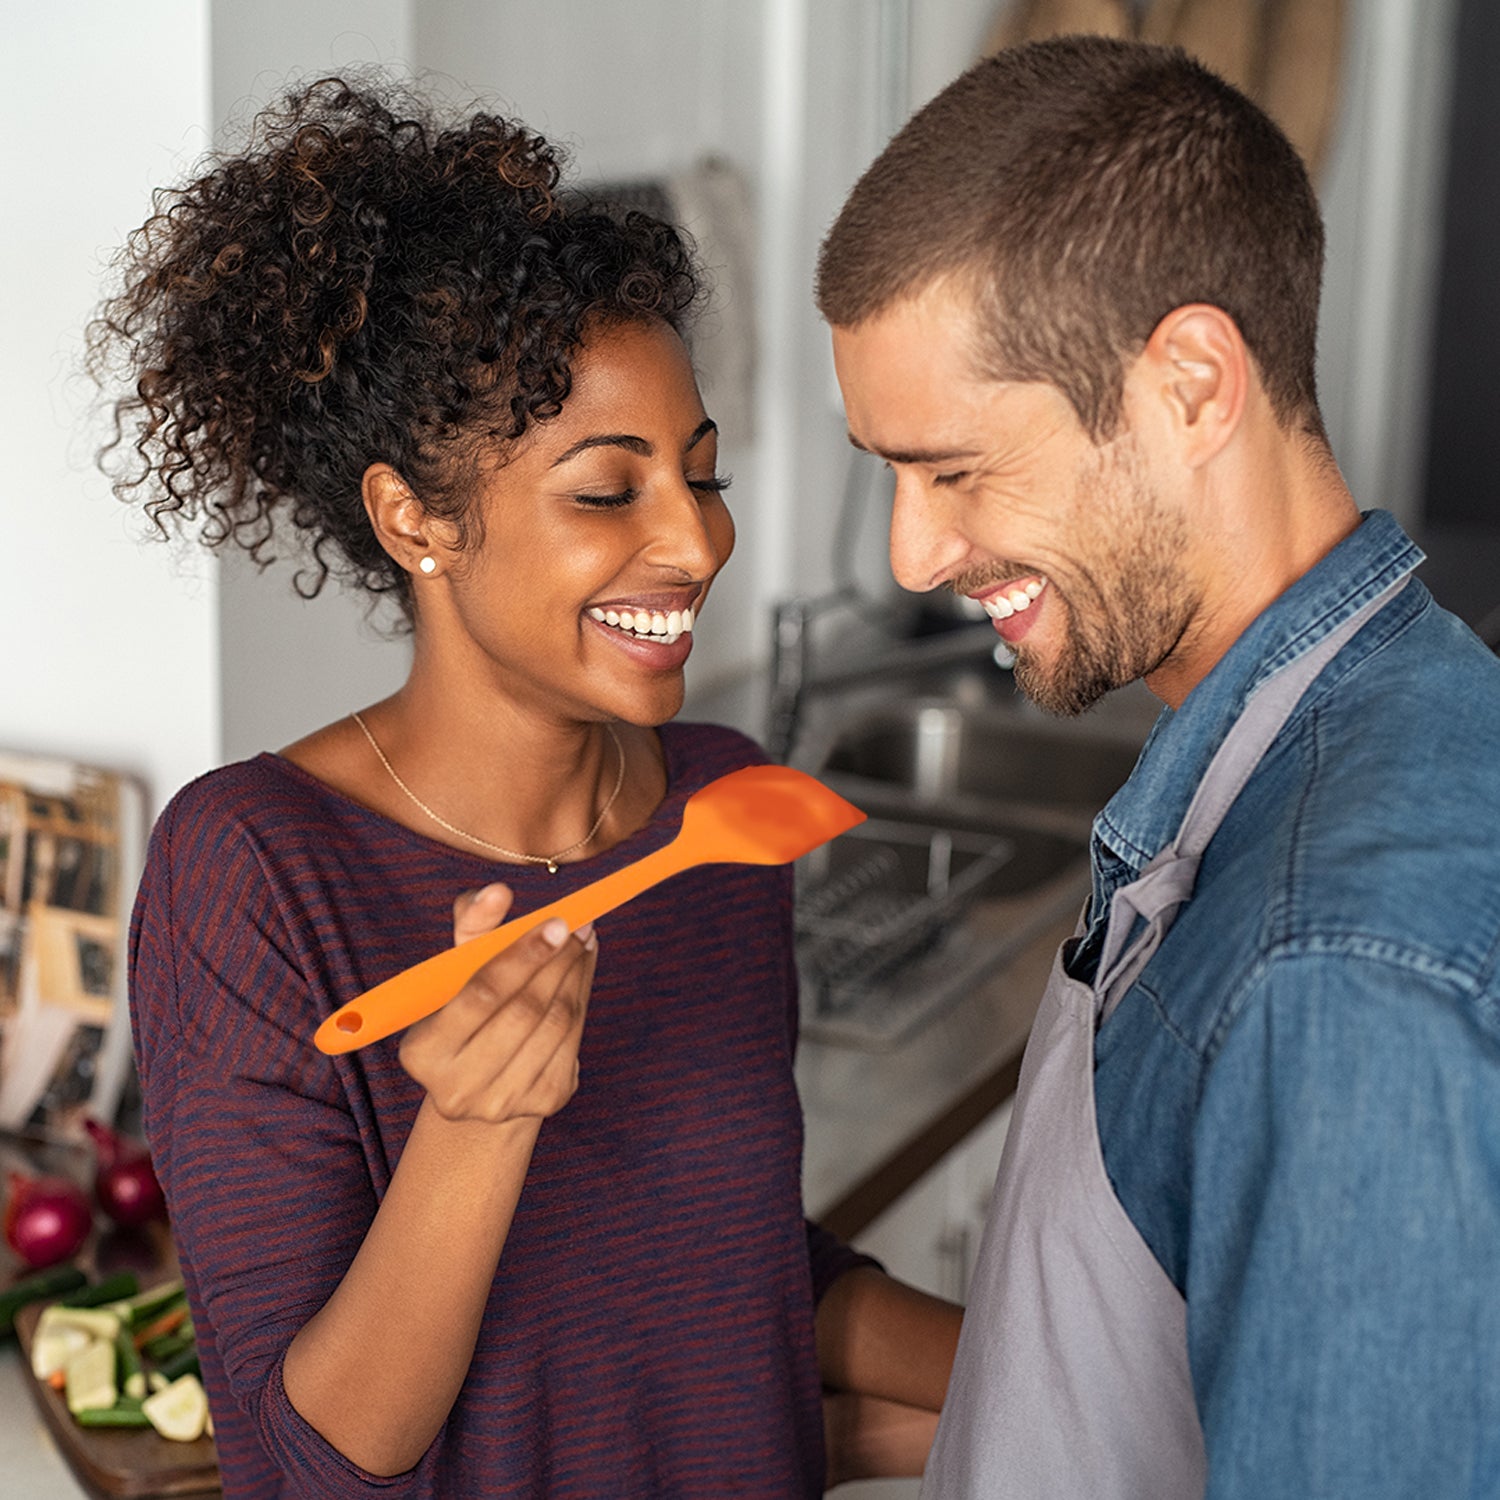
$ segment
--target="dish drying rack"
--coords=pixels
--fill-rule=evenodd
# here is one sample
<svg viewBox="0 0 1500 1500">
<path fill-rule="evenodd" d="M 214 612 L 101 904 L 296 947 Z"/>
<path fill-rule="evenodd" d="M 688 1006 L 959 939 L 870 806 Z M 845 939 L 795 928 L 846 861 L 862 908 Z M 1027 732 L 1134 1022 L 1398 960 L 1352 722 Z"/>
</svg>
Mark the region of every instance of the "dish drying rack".
<svg viewBox="0 0 1500 1500">
<path fill-rule="evenodd" d="M 873 1050 L 889 1050 L 960 997 L 1005 956 L 1007 946 L 965 930 L 964 915 L 1015 854 L 1016 844 L 1005 837 L 871 819 L 846 833 L 837 863 L 831 845 L 813 853 L 800 871 L 795 919 L 803 1036 Z"/>
</svg>

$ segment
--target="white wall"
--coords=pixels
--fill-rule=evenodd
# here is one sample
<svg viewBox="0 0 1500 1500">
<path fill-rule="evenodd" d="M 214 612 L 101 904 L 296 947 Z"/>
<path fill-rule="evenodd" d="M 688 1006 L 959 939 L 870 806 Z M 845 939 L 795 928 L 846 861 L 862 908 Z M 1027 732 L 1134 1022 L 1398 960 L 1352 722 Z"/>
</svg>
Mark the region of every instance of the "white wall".
<svg viewBox="0 0 1500 1500">
<path fill-rule="evenodd" d="M 85 424 L 88 389 L 78 373 L 84 327 L 99 296 L 104 258 L 147 213 L 151 186 L 175 176 L 207 146 L 207 0 L 152 0 L 151 5 L 120 5 L 113 0 L 73 0 L 68 4 L 6 7 L 4 91 L 0 91 L 0 197 L 7 222 L 0 246 L 0 445 L 6 457 L 0 499 L 6 537 L 0 620 L 6 667 L 0 698 L 0 746 L 60 754 L 126 771 L 145 780 L 153 809 L 175 788 L 218 758 L 218 683 L 215 579 L 199 558 L 135 540 L 141 528 L 112 497 L 91 463 L 98 430 Z"/>
</svg>

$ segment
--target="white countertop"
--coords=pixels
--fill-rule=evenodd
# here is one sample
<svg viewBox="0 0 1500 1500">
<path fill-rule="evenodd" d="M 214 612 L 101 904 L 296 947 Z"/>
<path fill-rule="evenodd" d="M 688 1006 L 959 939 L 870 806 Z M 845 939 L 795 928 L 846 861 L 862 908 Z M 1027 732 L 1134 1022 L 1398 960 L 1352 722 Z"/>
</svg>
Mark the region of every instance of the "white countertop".
<svg viewBox="0 0 1500 1500">
<path fill-rule="evenodd" d="M 78 1484 L 62 1458 L 27 1387 L 30 1379 L 16 1345 L 11 1341 L 0 1353 L 0 1471 L 4 1500 L 89 1500 L 88 1493 Z"/>
</svg>

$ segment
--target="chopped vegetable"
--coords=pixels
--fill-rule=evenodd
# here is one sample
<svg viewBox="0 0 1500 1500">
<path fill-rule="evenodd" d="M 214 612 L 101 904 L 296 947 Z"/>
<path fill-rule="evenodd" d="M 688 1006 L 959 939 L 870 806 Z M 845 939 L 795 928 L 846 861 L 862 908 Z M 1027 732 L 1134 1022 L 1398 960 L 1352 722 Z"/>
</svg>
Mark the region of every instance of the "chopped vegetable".
<svg viewBox="0 0 1500 1500">
<path fill-rule="evenodd" d="M 32 1365 L 37 1377 L 63 1392 L 69 1409 L 81 1426 L 100 1428 L 148 1428 L 173 1441 L 190 1441 L 213 1430 L 202 1379 L 195 1333 L 181 1280 L 138 1293 L 128 1272 L 65 1299 L 69 1306 L 57 1301 L 41 1310 L 32 1347 Z"/>
<path fill-rule="evenodd" d="M 66 1366 L 65 1399 L 71 1413 L 82 1409 L 114 1406 L 119 1394 L 116 1378 L 116 1357 L 113 1341 L 101 1338 L 91 1340 L 88 1346 L 72 1357 Z"/>
<path fill-rule="evenodd" d="M 202 1376 L 197 1347 L 195 1343 L 189 1345 L 170 1358 L 161 1362 L 158 1367 L 159 1372 L 169 1382 L 189 1373 Z"/>
<path fill-rule="evenodd" d="M 75 1327 L 44 1328 L 39 1324 L 32 1346 L 32 1370 L 37 1379 L 44 1380 L 63 1370 L 69 1361 L 95 1340 L 86 1330 Z"/>
<path fill-rule="evenodd" d="M 118 1404 L 114 1406 L 83 1408 L 73 1413 L 74 1418 L 81 1426 L 97 1428 L 150 1428 L 152 1423 L 141 1407 Z"/>
<path fill-rule="evenodd" d="M 109 1305 L 109 1310 L 115 1312 L 126 1325 L 136 1329 L 179 1301 L 185 1302 L 185 1292 L 183 1283 L 179 1278 L 151 1288 Z"/>
<path fill-rule="evenodd" d="M 38 1333 L 59 1328 L 77 1328 L 93 1337 L 112 1340 L 121 1328 L 121 1321 L 116 1314 L 106 1308 L 74 1308 L 53 1304 L 44 1309 L 38 1321 Z"/>
<path fill-rule="evenodd" d="M 134 1331 L 134 1337 L 137 1347 L 144 1347 L 155 1339 L 174 1332 L 187 1320 L 188 1312 L 186 1302 L 182 1301 L 148 1323 Z"/>
<path fill-rule="evenodd" d="M 139 1354 L 129 1333 L 121 1329 L 114 1339 L 119 1387 L 125 1396 L 138 1399 L 146 1397 L 147 1383 Z"/>
<path fill-rule="evenodd" d="M 49 1299 L 83 1286 L 86 1281 L 85 1274 L 74 1265 L 50 1268 L 19 1281 L 0 1292 L 0 1339 L 13 1332 L 15 1315 L 22 1307 L 34 1302 Z"/>
<path fill-rule="evenodd" d="M 142 1409 L 154 1428 L 162 1437 L 177 1441 L 192 1441 L 203 1435 L 208 1417 L 208 1407 L 206 1393 L 197 1375 L 185 1374 L 145 1400 Z"/>
<path fill-rule="evenodd" d="M 162 1335 L 146 1341 L 140 1348 L 141 1353 L 147 1358 L 158 1365 L 162 1365 L 174 1358 L 185 1350 L 192 1349 L 195 1345 L 195 1338 L 178 1333 Z"/>
<path fill-rule="evenodd" d="M 91 1286 L 84 1286 L 58 1298 L 58 1305 L 69 1308 L 98 1308 L 134 1295 L 138 1289 L 138 1280 L 134 1272 L 118 1272 Z"/>
</svg>

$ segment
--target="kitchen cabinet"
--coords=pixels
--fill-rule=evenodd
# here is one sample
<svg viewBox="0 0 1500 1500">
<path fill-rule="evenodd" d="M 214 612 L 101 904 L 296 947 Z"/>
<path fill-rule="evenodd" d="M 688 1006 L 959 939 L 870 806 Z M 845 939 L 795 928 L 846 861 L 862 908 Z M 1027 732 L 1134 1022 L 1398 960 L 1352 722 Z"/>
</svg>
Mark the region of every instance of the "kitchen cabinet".
<svg viewBox="0 0 1500 1500">
<path fill-rule="evenodd" d="M 956 1302 L 965 1302 L 1012 1109 L 1012 1101 L 1007 1101 L 853 1240 L 856 1247 L 880 1259 L 891 1274 L 930 1293 Z"/>
<path fill-rule="evenodd" d="M 853 1240 L 858 1248 L 877 1257 L 892 1274 L 928 1292 L 956 1301 L 965 1301 L 1012 1110 L 1009 1099 Z M 856 1481 L 833 1490 L 839 1500 L 919 1500 L 920 1479 Z"/>
</svg>

